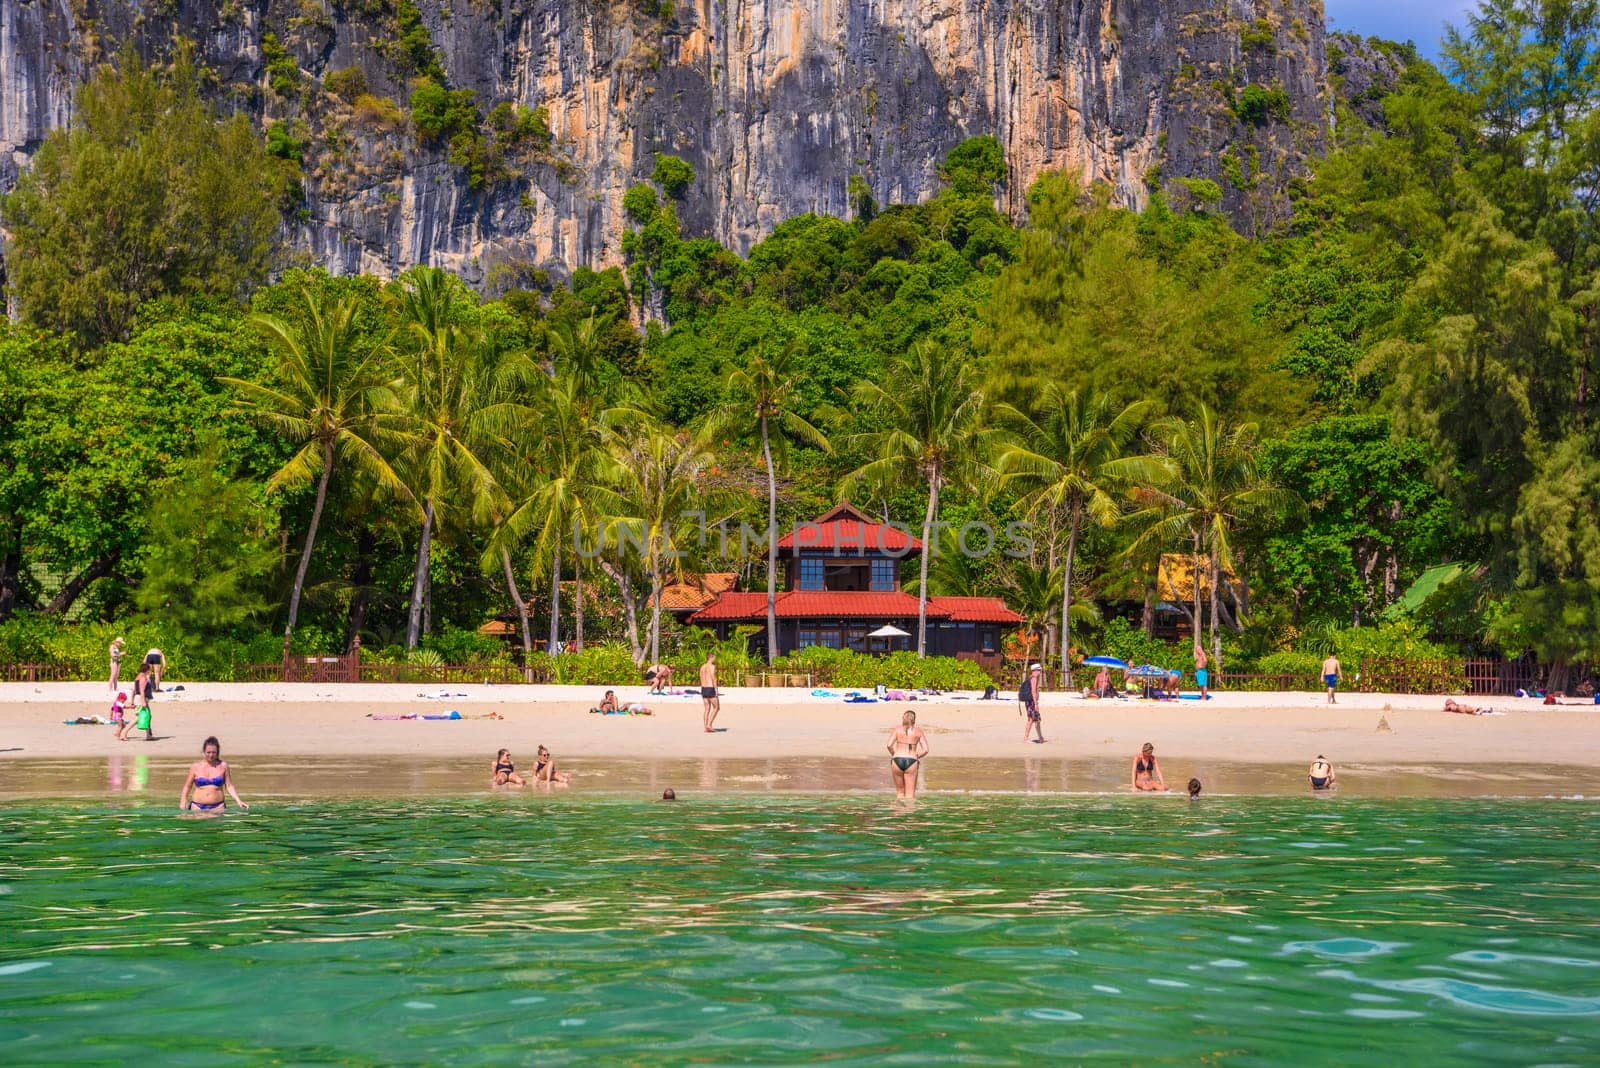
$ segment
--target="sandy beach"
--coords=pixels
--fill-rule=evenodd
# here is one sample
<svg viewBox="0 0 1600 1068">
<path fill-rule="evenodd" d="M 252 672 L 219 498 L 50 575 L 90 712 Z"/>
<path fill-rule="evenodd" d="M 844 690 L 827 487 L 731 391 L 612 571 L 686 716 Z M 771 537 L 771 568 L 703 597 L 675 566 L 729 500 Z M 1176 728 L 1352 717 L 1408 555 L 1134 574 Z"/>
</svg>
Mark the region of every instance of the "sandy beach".
<svg viewBox="0 0 1600 1068">
<path fill-rule="evenodd" d="M 1169 780 L 1179 785 L 1191 774 L 1244 790 L 1299 789 L 1307 762 L 1321 752 L 1337 762 L 1344 783 L 1382 792 L 1600 794 L 1600 706 L 1546 706 L 1533 699 L 1493 699 L 1498 715 L 1466 716 L 1442 712 L 1442 698 L 1351 693 L 1329 707 L 1320 694 L 1222 694 L 1203 702 L 1094 701 L 1067 694 L 1044 695 L 1045 745 L 1026 743 L 1015 700 L 984 702 L 971 694 L 872 704 L 848 704 L 801 690 L 727 689 L 716 734 L 702 732 L 698 696 L 647 697 L 642 686 L 619 689 L 623 701 L 647 701 L 653 716 L 601 716 L 589 712 L 603 688 L 477 685 L 185 684 L 155 699 L 156 741 L 117 742 L 109 727 L 65 724 L 63 720 L 107 711 L 103 683 L 0 685 L 0 794 L 58 793 L 49 784 L 66 762 L 92 761 L 110 777 L 109 757 L 183 768 L 210 733 L 222 738 L 228 759 L 254 773 L 258 790 L 268 769 L 274 790 L 385 792 L 398 779 L 410 790 L 468 791 L 501 745 L 526 765 L 540 743 L 590 783 L 620 789 L 652 787 L 664 777 L 712 788 L 872 788 L 880 778 L 887 733 L 912 708 L 930 738 L 929 785 L 936 788 L 1117 789 L 1126 779 L 1126 763 L 1144 741 L 1155 742 Z M 460 720 L 375 718 L 454 713 Z"/>
</svg>

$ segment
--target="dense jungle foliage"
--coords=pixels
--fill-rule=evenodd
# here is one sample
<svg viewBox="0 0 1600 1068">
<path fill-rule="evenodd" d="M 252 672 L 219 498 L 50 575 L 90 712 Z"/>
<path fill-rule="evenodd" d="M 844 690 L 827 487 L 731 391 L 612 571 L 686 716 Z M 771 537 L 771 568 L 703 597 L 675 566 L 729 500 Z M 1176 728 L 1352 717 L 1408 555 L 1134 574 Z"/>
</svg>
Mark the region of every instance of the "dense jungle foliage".
<svg viewBox="0 0 1600 1068">
<path fill-rule="evenodd" d="M 165 647 L 178 674 L 227 676 L 241 663 L 362 646 L 374 655 L 462 662 L 551 641 L 615 644 L 631 661 L 686 654 L 709 641 L 651 610 L 662 587 L 688 572 L 734 570 L 763 590 L 768 560 L 760 546 L 725 554 L 716 524 L 792 527 L 843 498 L 918 531 L 934 515 L 952 531 L 906 584 L 937 594 L 1000 594 L 1029 619 L 1025 653 L 1118 648 L 1182 659 L 1187 651 L 1139 645 L 1160 612 L 1193 622 L 1229 668 L 1297 664 L 1332 649 L 1528 652 L 1557 667 L 1600 660 L 1600 471 L 1595 404 L 1600 298 L 1600 13 L 1576 0 L 1488 0 L 1446 47 L 1442 71 L 1398 45 L 1405 72 L 1371 124 L 1340 108 L 1333 151 L 1296 188 L 1292 224 L 1251 240 L 1233 231 L 1205 194 L 1125 211 L 1065 173 L 1039 177 L 1019 225 L 994 208 L 1007 169 L 993 137 L 963 141 L 943 162 L 943 190 L 924 203 L 878 205 L 860 188 L 853 218 L 789 218 L 744 256 L 681 230 L 673 199 L 694 175 L 670 155 L 627 198 L 626 266 L 483 296 L 441 271 L 419 268 L 389 282 L 292 267 L 273 235 L 284 204 L 284 162 L 266 134 L 212 113 L 189 63 L 105 67 L 81 93 L 81 121 L 49 138 L 0 207 L 10 236 L 8 297 L 21 318 L 0 330 L 0 660 L 93 661 L 115 632 Z M 956 552 L 956 529 L 1028 521 L 1033 552 L 1017 557 Z M 1425 598 L 1400 597 L 1427 569 L 1464 564 Z M 518 626 L 512 645 L 475 632 L 497 614 Z"/>
</svg>

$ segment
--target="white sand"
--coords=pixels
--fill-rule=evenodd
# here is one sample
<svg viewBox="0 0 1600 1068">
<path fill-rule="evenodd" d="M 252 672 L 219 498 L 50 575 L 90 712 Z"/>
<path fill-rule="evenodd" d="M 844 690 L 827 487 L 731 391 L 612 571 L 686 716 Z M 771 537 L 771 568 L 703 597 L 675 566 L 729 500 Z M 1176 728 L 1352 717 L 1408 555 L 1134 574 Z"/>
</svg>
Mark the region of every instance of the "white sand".
<svg viewBox="0 0 1600 1068">
<path fill-rule="evenodd" d="M 108 714 L 109 696 L 103 683 L 0 683 L 0 759 L 94 757 L 141 752 L 167 757 L 197 753 L 204 736 L 218 734 L 230 759 L 254 756 L 469 757 L 488 762 L 498 747 L 507 746 L 525 763 L 541 742 L 562 758 L 739 758 L 878 757 L 904 710 L 915 710 L 938 757 L 1128 759 L 1147 740 L 1166 758 L 1302 765 L 1321 752 L 1341 763 L 1595 766 L 1600 760 L 1600 705 L 1545 706 L 1535 699 L 1488 699 L 1503 715 L 1474 717 L 1443 713 L 1443 698 L 1344 693 L 1331 707 L 1319 693 L 1221 694 L 1206 702 L 1096 701 L 1047 692 L 1042 703 L 1046 745 L 1026 743 L 1016 701 L 937 698 L 910 703 L 848 704 L 800 690 L 726 689 L 715 734 L 703 733 L 699 697 L 647 697 L 642 686 L 617 688 L 622 701 L 646 700 L 657 713 L 652 717 L 590 715 L 604 687 L 478 685 L 186 684 L 182 692 L 157 695 L 154 719 L 158 742 L 116 742 L 109 727 L 63 725 L 67 717 Z M 504 720 L 395 721 L 368 719 L 368 713 L 445 713 L 452 709 L 470 717 L 497 711 Z M 1391 729 L 1377 730 L 1381 716 Z"/>
</svg>

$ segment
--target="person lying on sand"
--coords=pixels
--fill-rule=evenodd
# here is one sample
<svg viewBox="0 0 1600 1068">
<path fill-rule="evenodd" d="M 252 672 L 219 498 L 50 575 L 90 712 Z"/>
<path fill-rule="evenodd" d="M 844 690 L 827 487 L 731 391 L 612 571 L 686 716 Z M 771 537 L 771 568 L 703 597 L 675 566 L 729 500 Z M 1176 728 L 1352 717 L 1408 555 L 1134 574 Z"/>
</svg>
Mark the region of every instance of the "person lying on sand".
<svg viewBox="0 0 1600 1068">
<path fill-rule="evenodd" d="M 556 771 L 550 751 L 547 747 L 540 745 L 537 751 L 537 761 L 533 776 L 535 782 L 551 783 L 564 785 L 570 783 L 571 774 Z"/>
<path fill-rule="evenodd" d="M 1473 706 L 1458 702 L 1451 698 L 1446 698 L 1443 710 L 1447 712 L 1470 715 L 1481 715 L 1485 710 L 1481 710 Z"/>
<path fill-rule="evenodd" d="M 515 766 L 511 759 L 511 755 L 508 749 L 503 748 L 498 750 L 496 758 L 492 766 L 492 784 L 496 786 L 510 785 L 523 786 L 527 783 L 515 771 Z"/>
</svg>

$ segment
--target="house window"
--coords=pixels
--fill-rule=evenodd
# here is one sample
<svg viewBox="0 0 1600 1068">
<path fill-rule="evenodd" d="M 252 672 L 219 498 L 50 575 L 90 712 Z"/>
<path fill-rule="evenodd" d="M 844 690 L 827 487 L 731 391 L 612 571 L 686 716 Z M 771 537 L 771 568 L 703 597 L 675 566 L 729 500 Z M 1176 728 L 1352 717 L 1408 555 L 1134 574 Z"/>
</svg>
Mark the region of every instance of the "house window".
<svg viewBox="0 0 1600 1068">
<path fill-rule="evenodd" d="M 817 645 L 817 632 L 814 630 L 802 629 L 798 633 L 798 648 L 804 649 Z"/>
<path fill-rule="evenodd" d="M 985 653 L 992 653 L 996 651 L 997 647 L 997 640 L 996 631 L 992 629 L 985 629 L 981 631 L 981 651 Z"/>
<path fill-rule="evenodd" d="M 833 629 L 819 631 L 820 645 L 826 648 L 837 649 L 841 647 L 841 635 L 839 630 Z"/>
<path fill-rule="evenodd" d="M 825 587 L 825 561 L 821 559 L 810 559 L 804 558 L 800 560 L 800 572 L 799 589 L 803 591 L 822 591 Z"/>
<path fill-rule="evenodd" d="M 897 583 L 897 562 L 890 559 L 871 559 L 870 587 L 871 591 L 894 591 Z"/>
</svg>

